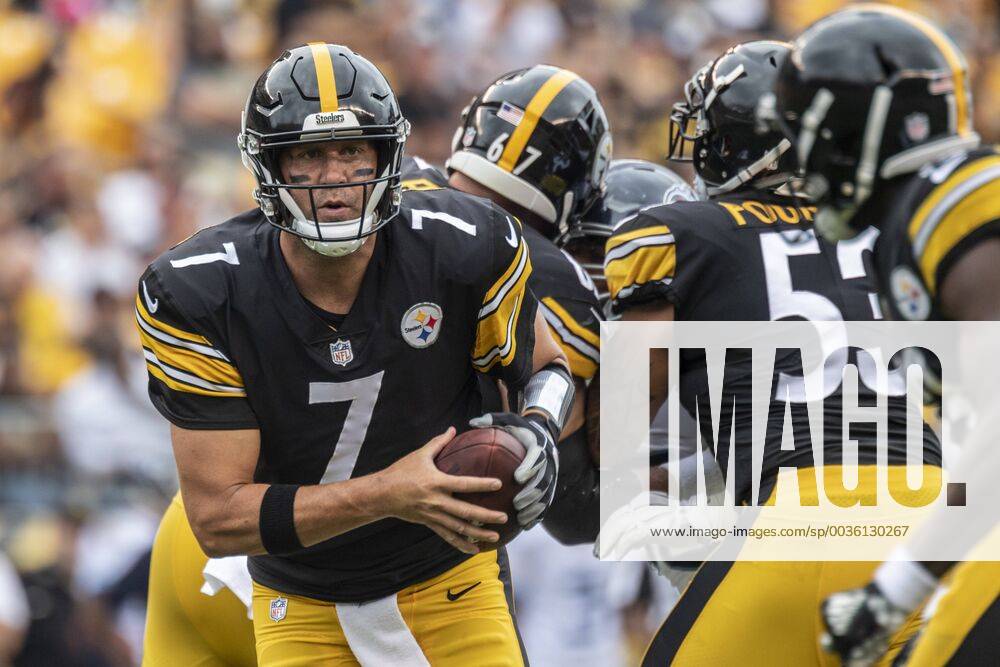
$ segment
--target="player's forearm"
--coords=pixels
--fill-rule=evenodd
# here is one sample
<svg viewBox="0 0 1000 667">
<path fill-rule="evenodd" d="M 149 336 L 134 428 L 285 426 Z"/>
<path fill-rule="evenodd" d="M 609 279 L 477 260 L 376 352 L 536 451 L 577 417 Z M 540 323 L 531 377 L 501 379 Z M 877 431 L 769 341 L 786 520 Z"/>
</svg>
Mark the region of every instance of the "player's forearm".
<svg viewBox="0 0 1000 667">
<path fill-rule="evenodd" d="M 554 339 L 551 332 L 540 311 L 536 315 L 534 326 L 534 337 L 535 341 L 532 356 L 532 370 L 536 373 L 550 364 L 555 363 L 561 365 L 568 371 L 570 367 L 566 354 Z"/>
<path fill-rule="evenodd" d="M 383 482 L 379 475 L 370 475 L 346 481 L 327 484 L 300 486 L 295 493 L 293 509 L 294 530 L 301 547 L 308 547 L 385 517 L 375 509 L 382 506 L 380 499 Z M 270 484 L 249 483 L 236 485 L 216 499 L 212 506 L 195 513 L 189 512 L 193 529 L 204 551 L 212 558 L 239 554 L 256 555 L 267 553 L 261 531 L 261 505 Z"/>
</svg>

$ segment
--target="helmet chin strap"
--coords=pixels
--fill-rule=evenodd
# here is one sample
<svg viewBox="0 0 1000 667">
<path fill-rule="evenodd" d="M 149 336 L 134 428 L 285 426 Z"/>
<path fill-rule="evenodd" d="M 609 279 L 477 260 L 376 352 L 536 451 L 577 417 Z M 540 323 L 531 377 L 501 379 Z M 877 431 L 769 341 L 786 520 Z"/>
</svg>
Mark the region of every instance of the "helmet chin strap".
<svg viewBox="0 0 1000 667">
<path fill-rule="evenodd" d="M 361 248 L 369 237 L 368 235 L 360 238 L 347 241 L 335 241 L 331 242 L 321 241 L 299 237 L 305 246 L 311 250 L 327 257 L 340 257 L 345 256 L 354 252 Z"/>
<path fill-rule="evenodd" d="M 769 150 L 760 158 L 740 171 L 727 181 L 716 186 L 706 186 L 708 195 L 714 196 L 731 191 L 749 182 L 771 165 L 777 162 L 784 152 L 791 148 L 791 143 L 787 138 L 783 138 L 778 144 Z M 771 179 L 760 179 L 759 186 L 764 187 L 785 183 L 792 176 L 789 174 L 775 174 Z"/>
</svg>

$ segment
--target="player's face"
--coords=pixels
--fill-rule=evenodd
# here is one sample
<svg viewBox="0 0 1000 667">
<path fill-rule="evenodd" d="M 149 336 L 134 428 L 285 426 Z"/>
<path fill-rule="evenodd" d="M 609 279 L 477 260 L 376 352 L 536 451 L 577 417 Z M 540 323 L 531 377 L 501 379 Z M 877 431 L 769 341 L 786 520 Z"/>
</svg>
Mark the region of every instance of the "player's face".
<svg viewBox="0 0 1000 667">
<path fill-rule="evenodd" d="M 338 184 L 355 182 L 374 178 L 377 166 L 377 154 L 370 141 L 334 141 L 309 143 L 293 146 L 282 152 L 279 157 L 279 164 L 284 182 L 293 185 Z M 364 186 L 311 189 L 289 189 L 288 191 L 307 218 L 313 218 L 313 204 L 319 222 L 337 222 L 361 217 L 364 203 Z"/>
</svg>

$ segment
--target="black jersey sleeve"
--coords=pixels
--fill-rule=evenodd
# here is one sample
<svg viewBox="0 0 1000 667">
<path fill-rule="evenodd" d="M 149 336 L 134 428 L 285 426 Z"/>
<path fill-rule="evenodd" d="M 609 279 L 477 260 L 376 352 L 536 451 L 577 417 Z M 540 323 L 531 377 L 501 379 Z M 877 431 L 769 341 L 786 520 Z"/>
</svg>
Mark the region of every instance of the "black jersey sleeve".
<svg viewBox="0 0 1000 667">
<path fill-rule="evenodd" d="M 528 280 L 532 273 L 532 264 L 520 221 L 495 206 L 491 206 L 493 221 L 489 227 L 490 243 L 490 255 L 484 262 L 480 287 L 482 296 L 479 310 L 475 341 L 471 355 L 474 367 L 481 372 L 488 373 L 514 387 L 522 387 L 528 380 L 532 372 L 532 360 L 534 345 L 534 323 L 537 307 L 536 298 L 528 288 Z"/>
<path fill-rule="evenodd" d="M 525 228 L 525 237 L 528 243 L 533 269 L 529 287 L 538 300 L 538 306 L 556 342 L 566 355 L 573 375 L 586 381 L 593 377 L 600 361 L 600 303 L 591 279 L 583 268 L 568 254 L 555 247 L 553 243 L 530 228 Z"/>
<path fill-rule="evenodd" d="M 217 334 L 195 324 L 196 317 L 183 309 L 154 263 L 144 272 L 139 282 L 135 305 L 137 325 L 149 378 L 148 390 L 151 401 L 158 411 L 173 424 L 185 429 L 241 429 L 258 428 L 257 420 L 247 398 L 241 373 L 229 356 Z"/>
<path fill-rule="evenodd" d="M 932 296 L 936 295 L 951 266 L 982 240 L 1000 235 L 1000 154 L 994 149 L 987 149 L 976 153 L 972 158 L 961 163 L 927 194 L 910 219 L 905 231 L 912 249 L 913 260 Z"/>
</svg>

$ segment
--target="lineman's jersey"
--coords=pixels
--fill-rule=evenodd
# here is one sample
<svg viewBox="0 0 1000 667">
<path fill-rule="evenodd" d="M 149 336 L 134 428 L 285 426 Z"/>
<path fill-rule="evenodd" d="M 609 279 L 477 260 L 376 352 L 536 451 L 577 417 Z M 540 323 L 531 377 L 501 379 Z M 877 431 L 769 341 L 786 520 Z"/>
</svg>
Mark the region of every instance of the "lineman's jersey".
<svg viewBox="0 0 1000 667">
<path fill-rule="evenodd" d="M 143 273 L 135 306 L 149 374 L 149 394 L 156 408 L 175 425 L 189 429 L 260 429 L 261 448 L 254 480 L 260 483 L 312 484 L 341 481 L 382 470 L 451 426 L 461 429 L 483 410 L 479 374 L 486 373 L 518 388 L 531 377 L 536 301 L 525 286 L 533 268 L 520 226 L 488 201 L 449 190 L 405 192 L 398 218 L 377 233 L 376 245 L 354 305 L 336 329 L 299 293 L 279 246 L 280 232 L 254 210 L 201 232 L 163 254 Z M 250 570 L 256 582 L 281 591 L 335 602 L 372 600 L 441 574 L 465 558 L 424 526 L 387 518 L 286 556 L 251 556 Z"/>
<path fill-rule="evenodd" d="M 856 320 L 869 321 L 881 318 L 872 274 L 872 250 L 877 234 L 875 229 L 837 247 L 818 238 L 811 226 L 816 208 L 764 190 L 729 194 L 710 201 L 682 202 L 646 209 L 616 229 L 606 248 L 605 269 L 614 313 L 664 299 L 674 305 L 676 321 Z M 795 450 L 779 449 L 783 417 L 774 423 L 769 419 L 761 479 L 767 480 L 782 466 L 813 466 L 808 427 L 794 428 Z M 681 403 L 690 414 L 707 414 L 708 392 L 704 353 L 681 352 Z M 842 409 L 839 388 L 824 404 L 825 464 L 839 463 Z M 889 430 L 889 461 L 906 462 L 905 398 L 891 399 Z M 752 448 L 744 446 L 737 451 L 737 495 L 742 501 L 751 487 Z M 860 440 L 859 463 L 875 463 L 875 429 L 852 423 L 851 436 Z M 736 362 L 735 392 L 749 392 L 752 383 L 748 358 Z M 775 360 L 775 371 L 801 375 L 801 360 L 791 351 Z M 925 463 L 940 465 L 940 447 L 930 428 L 925 428 Z M 736 410 L 737 441 L 751 442 L 751 412 Z M 792 423 L 808 424 L 804 405 L 791 403 Z M 716 453 L 723 471 L 727 469 L 728 443 L 725 436 Z M 793 298 L 805 291 L 818 298 L 806 300 Z M 720 423 L 730 418 L 724 405 Z M 762 487 L 761 503 L 767 496 L 767 485 Z M 864 395 L 867 388 L 859 382 L 859 394 Z M 815 306 L 815 310 L 799 308 L 803 304 Z"/>
<path fill-rule="evenodd" d="M 964 152 L 926 166 L 904 183 L 894 196 L 879 198 L 870 212 L 864 211 L 864 216 L 882 227 L 881 239 L 876 247 L 875 257 L 885 299 L 894 318 L 908 320 L 947 320 L 941 312 L 938 297 L 940 287 L 954 263 L 983 239 L 1000 236 L 1000 150 L 996 147 L 984 147 L 973 151 Z"/>
<path fill-rule="evenodd" d="M 529 282 L 529 287 L 536 297 L 554 338 L 566 355 L 573 375 L 587 382 L 595 375 L 599 362 L 601 308 L 596 288 L 584 269 L 568 254 L 530 226 L 524 226 L 524 237 L 529 249 L 534 270 Z M 402 187 L 406 190 L 424 190 L 449 187 L 447 177 L 438 169 L 421 158 L 405 156 L 402 165 Z"/>
</svg>

